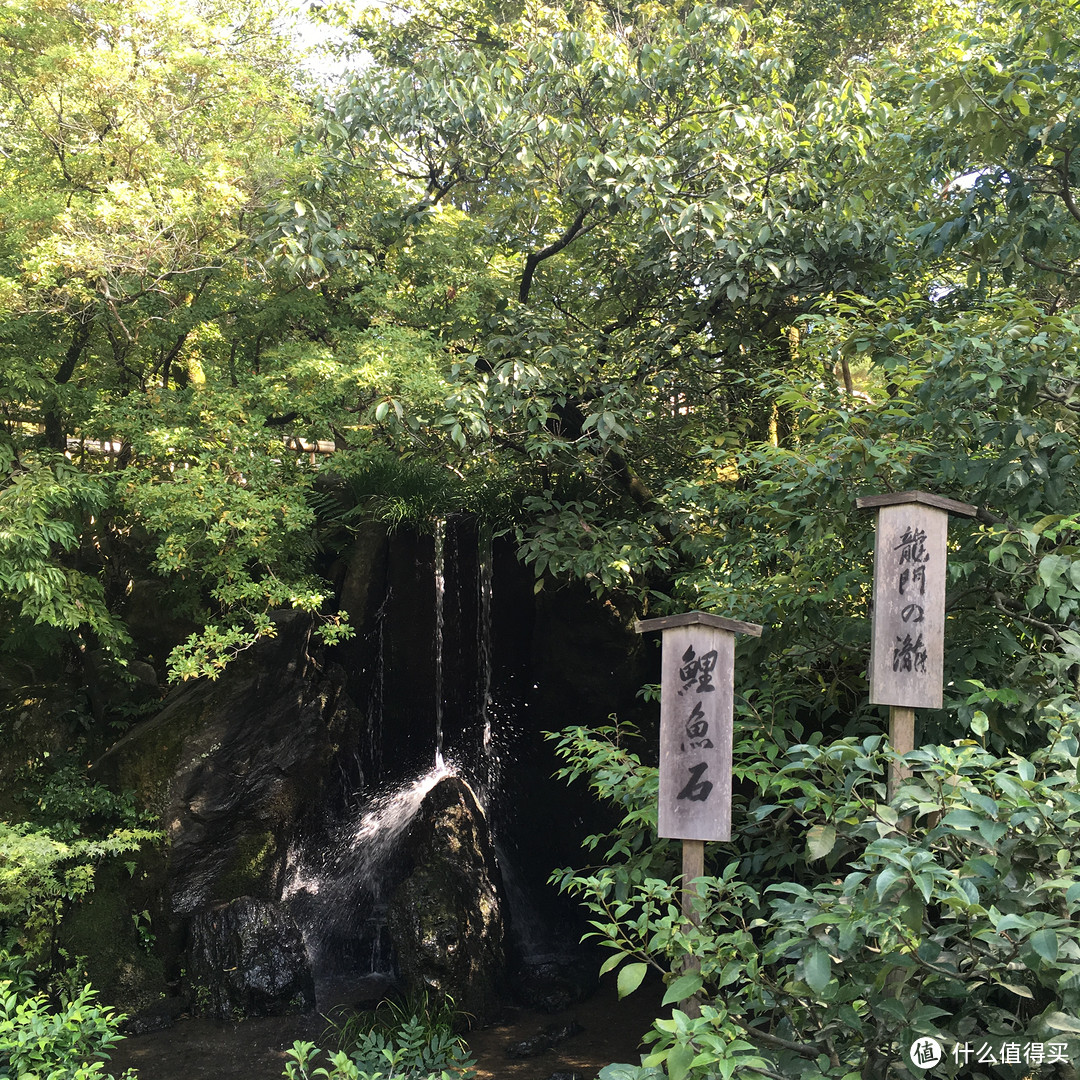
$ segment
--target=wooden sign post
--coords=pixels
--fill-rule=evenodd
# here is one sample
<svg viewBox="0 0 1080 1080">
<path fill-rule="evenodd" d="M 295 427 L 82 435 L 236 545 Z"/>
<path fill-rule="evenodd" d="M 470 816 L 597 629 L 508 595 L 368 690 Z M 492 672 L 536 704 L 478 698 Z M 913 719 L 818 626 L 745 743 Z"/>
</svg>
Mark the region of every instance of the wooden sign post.
<svg viewBox="0 0 1080 1080">
<path fill-rule="evenodd" d="M 762 626 L 698 612 L 638 621 L 636 632 L 662 631 L 660 747 L 659 837 L 683 840 L 682 911 L 688 920 L 699 923 L 693 908 L 693 881 L 704 875 L 704 843 L 709 840 L 728 841 L 731 837 L 734 657 L 735 633 L 761 636 Z M 685 972 L 699 968 L 696 958 L 689 958 Z M 696 1015 L 692 1004 L 683 1008 Z"/>
<path fill-rule="evenodd" d="M 858 498 L 857 507 L 877 509 L 870 672 L 870 703 L 890 705 L 890 744 L 899 755 L 914 750 L 914 712 L 915 708 L 941 708 L 943 688 L 947 530 L 949 513 L 974 517 L 977 507 L 917 490 Z M 890 767 L 887 790 L 890 800 L 908 771 L 896 764 Z"/>
</svg>

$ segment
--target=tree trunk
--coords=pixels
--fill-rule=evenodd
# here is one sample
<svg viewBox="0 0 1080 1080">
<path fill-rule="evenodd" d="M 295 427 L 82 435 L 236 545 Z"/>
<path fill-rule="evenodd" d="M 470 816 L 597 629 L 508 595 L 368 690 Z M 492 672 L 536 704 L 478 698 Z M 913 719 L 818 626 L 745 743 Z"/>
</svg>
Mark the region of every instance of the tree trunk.
<svg viewBox="0 0 1080 1080">
<path fill-rule="evenodd" d="M 53 377 L 54 384 L 58 387 L 70 381 L 79 360 L 89 340 L 93 320 L 92 315 L 77 321 L 70 345 L 60 366 Z M 66 449 L 66 424 L 60 406 L 58 393 L 46 408 L 43 419 L 45 428 L 46 445 L 52 449 L 62 452 Z"/>
</svg>

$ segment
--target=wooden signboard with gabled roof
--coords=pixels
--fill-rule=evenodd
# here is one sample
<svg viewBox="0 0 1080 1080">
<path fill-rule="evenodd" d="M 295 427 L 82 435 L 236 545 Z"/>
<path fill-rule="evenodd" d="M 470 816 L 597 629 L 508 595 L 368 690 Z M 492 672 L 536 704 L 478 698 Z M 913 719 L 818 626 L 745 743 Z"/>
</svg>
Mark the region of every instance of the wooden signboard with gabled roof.
<svg viewBox="0 0 1080 1080">
<path fill-rule="evenodd" d="M 922 491 L 910 491 L 857 498 L 857 507 L 877 510 L 869 677 L 871 702 L 890 706 L 890 744 L 901 755 L 914 749 L 914 709 L 942 707 L 943 697 L 947 531 L 949 514 L 974 517 L 977 507 Z M 890 796 L 906 772 L 895 765 L 889 775 Z"/>
<path fill-rule="evenodd" d="M 760 636 L 763 627 L 701 612 L 695 612 L 637 622 L 637 632 L 662 631 L 659 836 L 687 840 L 729 840 L 731 836 L 731 782 L 733 723 L 734 645 L 736 632 Z"/>
</svg>

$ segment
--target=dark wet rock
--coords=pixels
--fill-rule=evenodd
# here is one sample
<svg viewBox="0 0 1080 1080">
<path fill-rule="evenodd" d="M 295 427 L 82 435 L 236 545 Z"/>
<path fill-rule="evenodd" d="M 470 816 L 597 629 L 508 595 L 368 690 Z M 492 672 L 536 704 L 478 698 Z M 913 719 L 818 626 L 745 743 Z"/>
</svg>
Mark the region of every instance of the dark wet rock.
<svg viewBox="0 0 1080 1080">
<path fill-rule="evenodd" d="M 523 1003 L 549 1013 L 557 1013 L 573 1006 L 586 999 L 595 991 L 597 984 L 595 963 L 584 957 L 569 956 L 542 960 L 529 963 L 516 974 L 515 983 L 518 996 Z"/>
<path fill-rule="evenodd" d="M 281 906 L 251 897 L 244 897 L 199 913 L 191 920 L 185 982 L 194 1015 L 231 1020 L 309 1010 L 315 1006 L 314 984 L 298 926 Z"/>
<path fill-rule="evenodd" d="M 183 997 L 169 997 L 153 1003 L 125 1019 L 120 1026 L 121 1033 L 128 1036 L 138 1036 L 166 1030 L 171 1027 L 180 1016 L 188 1010 L 188 1001 Z"/>
<path fill-rule="evenodd" d="M 332 570 L 338 583 L 338 602 L 341 609 L 347 612 L 355 632 L 352 642 L 361 642 L 377 619 L 379 609 L 385 600 L 385 579 L 388 554 L 388 530 L 385 524 L 377 522 L 359 522 L 354 529 L 354 539 Z M 348 642 L 342 651 L 351 653 L 355 649 Z"/>
<path fill-rule="evenodd" d="M 583 1031 L 583 1027 L 574 1020 L 552 1025 L 532 1037 L 509 1045 L 506 1049 L 507 1056 L 520 1059 L 538 1056 Z"/>
<path fill-rule="evenodd" d="M 455 1007 L 483 1021 L 498 1006 L 505 973 L 504 937 L 505 933 L 498 868 L 484 816 L 469 786 L 456 776 L 447 776 L 429 791 L 406 837 L 405 846 L 414 868 L 397 888 L 390 907 L 389 928 L 404 989 L 410 993 L 427 993 L 438 1001 L 452 999 Z"/>
<path fill-rule="evenodd" d="M 134 789 L 144 804 L 160 811 L 168 842 L 168 891 L 172 914 L 186 916 L 208 904 L 252 894 L 269 900 L 277 895 L 286 848 L 300 818 L 323 798 L 337 746 L 353 740 L 360 720 L 344 693 L 344 671 L 334 666 L 321 670 L 308 654 L 309 617 L 286 611 L 275 619 L 277 633 L 228 666 L 217 681 L 200 680 L 185 684 L 168 696 L 161 711 L 116 743 L 94 767 L 99 776 L 119 788 Z"/>
</svg>

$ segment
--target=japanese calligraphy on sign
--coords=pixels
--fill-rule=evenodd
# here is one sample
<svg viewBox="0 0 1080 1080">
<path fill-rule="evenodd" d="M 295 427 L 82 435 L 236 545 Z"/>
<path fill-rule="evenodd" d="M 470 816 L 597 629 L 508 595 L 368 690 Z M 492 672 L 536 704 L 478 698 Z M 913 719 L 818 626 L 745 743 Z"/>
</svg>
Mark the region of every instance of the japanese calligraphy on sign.
<svg viewBox="0 0 1080 1080">
<path fill-rule="evenodd" d="M 637 630 L 663 629 L 661 702 L 659 836 L 686 840 L 729 840 L 731 836 L 731 793 L 734 639 L 736 630 L 759 635 L 762 627 L 696 612 L 638 623 Z"/>
<path fill-rule="evenodd" d="M 948 513 L 974 514 L 975 507 L 919 492 L 858 499 L 858 505 L 878 507 L 875 550 L 870 687 L 871 703 L 918 708 L 941 708 L 943 680 Z"/>
</svg>

